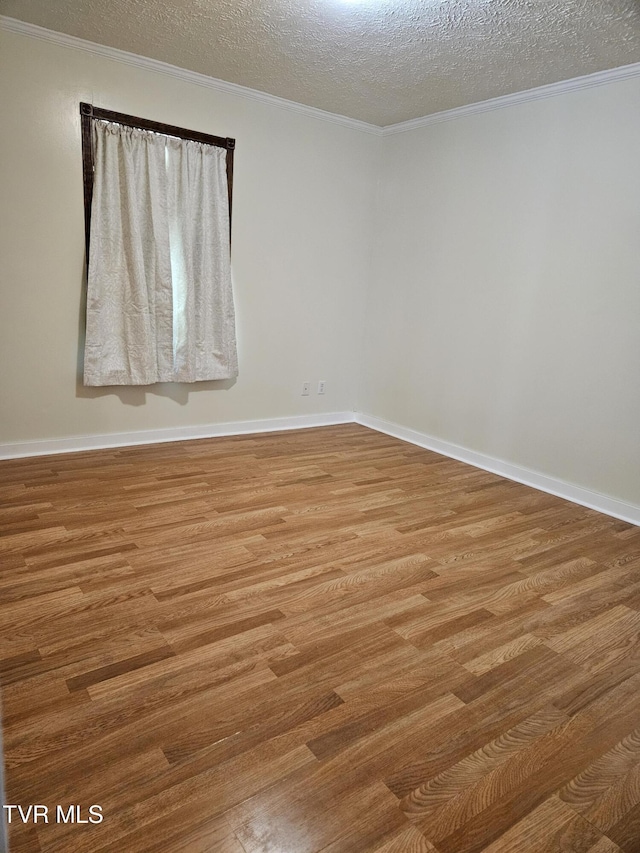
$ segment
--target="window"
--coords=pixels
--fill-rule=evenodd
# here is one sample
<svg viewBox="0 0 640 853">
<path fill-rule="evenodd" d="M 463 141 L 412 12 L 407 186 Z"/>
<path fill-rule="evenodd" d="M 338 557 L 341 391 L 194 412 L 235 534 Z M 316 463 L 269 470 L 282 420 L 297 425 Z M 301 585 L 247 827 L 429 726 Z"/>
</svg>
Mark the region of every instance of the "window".
<svg viewBox="0 0 640 853">
<path fill-rule="evenodd" d="M 81 104 L 87 264 L 87 315 L 84 372 L 84 385 L 146 385 L 158 382 L 189 382 L 236 377 L 237 373 L 235 322 L 230 266 L 230 236 L 234 140 L 215 137 Z"/>
</svg>

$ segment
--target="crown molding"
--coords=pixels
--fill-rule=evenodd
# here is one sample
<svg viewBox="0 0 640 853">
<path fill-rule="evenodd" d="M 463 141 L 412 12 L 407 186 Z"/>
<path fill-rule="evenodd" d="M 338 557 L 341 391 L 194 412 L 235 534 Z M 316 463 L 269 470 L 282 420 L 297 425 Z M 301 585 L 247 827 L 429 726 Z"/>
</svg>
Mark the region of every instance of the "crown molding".
<svg viewBox="0 0 640 853">
<path fill-rule="evenodd" d="M 383 127 L 302 104 L 243 86 L 177 67 L 164 62 L 54 31 L 9 17 L 0 15 L 0 30 L 40 39 L 140 68 L 169 76 L 221 92 L 241 97 L 301 114 L 312 118 L 337 124 L 377 136 L 390 136 L 441 123 L 542 99 L 640 77 L 640 63 L 631 64 L 455 108 Z"/>
<path fill-rule="evenodd" d="M 167 63 L 51 30 L 6 16 L 0 15 L 0 30 L 51 42 L 61 46 L 90 53 L 105 58 L 142 69 L 162 74 L 223 93 L 233 95 L 297 113 L 315 119 L 340 125 L 378 136 L 382 135 L 382 128 L 366 122 L 326 111 L 246 87 L 175 66 Z"/>
<path fill-rule="evenodd" d="M 432 114 L 426 116 L 387 126 L 381 129 L 383 137 L 406 132 L 457 119 L 556 96 L 634 78 L 640 77 L 640 63 L 632 64 L 595 73 L 479 102 Z"/>
</svg>

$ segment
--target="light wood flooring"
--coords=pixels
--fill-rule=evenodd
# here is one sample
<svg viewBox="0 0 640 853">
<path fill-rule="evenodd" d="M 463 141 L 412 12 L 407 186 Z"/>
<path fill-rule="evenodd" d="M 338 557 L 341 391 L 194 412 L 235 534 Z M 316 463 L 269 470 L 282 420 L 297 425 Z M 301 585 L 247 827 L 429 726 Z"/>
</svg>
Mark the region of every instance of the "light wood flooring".
<svg viewBox="0 0 640 853">
<path fill-rule="evenodd" d="M 11 823 L 12 853 L 488 853 L 639 853 L 640 843 L 640 529 L 356 425 L 44 457 L 0 463 L 0 664 L 9 804 L 47 804 L 50 823 Z M 55 807 L 74 805 L 103 807 L 101 824 L 55 824 Z"/>
</svg>

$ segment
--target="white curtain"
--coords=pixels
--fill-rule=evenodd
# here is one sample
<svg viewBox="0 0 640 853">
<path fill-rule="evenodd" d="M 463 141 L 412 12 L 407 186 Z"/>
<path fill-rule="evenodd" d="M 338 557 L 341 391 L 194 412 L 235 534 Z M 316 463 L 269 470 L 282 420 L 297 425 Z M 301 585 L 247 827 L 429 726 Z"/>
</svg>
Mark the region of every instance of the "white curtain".
<svg viewBox="0 0 640 853">
<path fill-rule="evenodd" d="M 189 382 L 236 377 L 237 373 L 235 322 L 230 269 L 229 220 L 225 149 L 101 121 L 93 121 L 95 169 L 91 221 L 84 376 L 84 385 L 144 385 L 160 382 Z"/>
</svg>

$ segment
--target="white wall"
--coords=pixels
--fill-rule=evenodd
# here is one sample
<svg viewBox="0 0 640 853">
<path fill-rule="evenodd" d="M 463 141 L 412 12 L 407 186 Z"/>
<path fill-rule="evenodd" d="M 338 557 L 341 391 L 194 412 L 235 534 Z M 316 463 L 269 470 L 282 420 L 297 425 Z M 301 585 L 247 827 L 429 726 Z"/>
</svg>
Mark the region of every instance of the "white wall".
<svg viewBox="0 0 640 853">
<path fill-rule="evenodd" d="M 369 297 L 359 410 L 451 443 L 640 505 L 640 78 L 630 79 L 385 137 L 372 282 Z"/>
<path fill-rule="evenodd" d="M 357 376 L 358 344 L 368 260 L 362 248 L 372 231 L 373 159 L 379 139 L 362 131 L 41 40 L 0 31 L 0 97 L 3 128 L 0 140 L 2 294 L 0 312 L 0 443 L 208 424 L 352 410 Z M 239 377 L 236 383 L 204 383 L 123 389 L 84 389 L 80 383 L 84 236 L 79 101 L 90 101 L 99 106 L 236 139 L 232 260 L 239 341 Z M 300 396 L 302 381 L 326 380 L 326 396 Z"/>
</svg>

